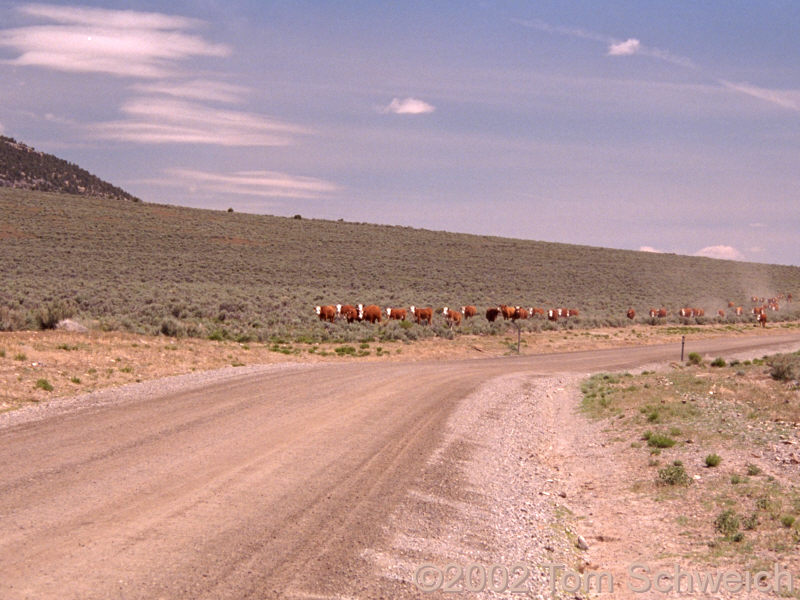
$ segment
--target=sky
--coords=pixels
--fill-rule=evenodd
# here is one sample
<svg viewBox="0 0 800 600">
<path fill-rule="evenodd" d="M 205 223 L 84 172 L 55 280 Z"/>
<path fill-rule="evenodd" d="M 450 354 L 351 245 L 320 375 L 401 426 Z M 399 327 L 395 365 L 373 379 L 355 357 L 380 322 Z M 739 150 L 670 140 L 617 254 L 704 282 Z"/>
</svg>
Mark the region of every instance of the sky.
<svg viewBox="0 0 800 600">
<path fill-rule="evenodd" d="M 148 202 L 266 214 L 377 223 L 537 240 L 800 266 L 800 1 L 558 1 L 324 2 L 241 0 L 104 1 L 33 3 L 0 1 L 0 133 L 74 163 Z"/>
</svg>

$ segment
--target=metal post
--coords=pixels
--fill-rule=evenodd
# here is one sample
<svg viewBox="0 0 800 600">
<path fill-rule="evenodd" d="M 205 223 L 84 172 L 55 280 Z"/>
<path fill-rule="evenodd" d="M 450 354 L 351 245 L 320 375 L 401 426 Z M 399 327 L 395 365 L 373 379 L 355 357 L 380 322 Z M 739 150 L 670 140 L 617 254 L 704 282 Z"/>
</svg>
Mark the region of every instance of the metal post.
<svg viewBox="0 0 800 600">
<path fill-rule="evenodd" d="M 682 336 L 681 347 L 681 362 L 683 362 L 684 358 L 684 352 L 685 340 L 685 336 Z"/>
<path fill-rule="evenodd" d="M 518 323 L 517 325 L 516 323 L 518 334 L 517 353 L 520 354 L 521 336 L 521 327 Z"/>
</svg>

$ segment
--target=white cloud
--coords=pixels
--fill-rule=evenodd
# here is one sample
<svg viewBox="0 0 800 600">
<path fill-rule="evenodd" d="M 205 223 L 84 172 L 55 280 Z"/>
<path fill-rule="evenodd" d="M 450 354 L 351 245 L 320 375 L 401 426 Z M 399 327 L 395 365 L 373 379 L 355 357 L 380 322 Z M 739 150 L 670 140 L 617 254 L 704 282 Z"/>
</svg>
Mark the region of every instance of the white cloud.
<svg viewBox="0 0 800 600">
<path fill-rule="evenodd" d="M 47 20 L 50 24 L 0 30 L 0 46 L 16 50 L 20 55 L 6 62 L 20 66 L 35 66 L 70 72 L 92 72 L 139 78 L 154 78 L 168 76 L 173 73 L 176 62 L 195 56 L 228 56 L 231 50 L 226 46 L 207 42 L 200 37 L 184 32 L 201 24 L 197 20 L 156 13 L 32 4 L 21 7 L 20 11 L 30 16 Z"/>
<path fill-rule="evenodd" d="M 291 143 L 293 136 L 311 133 L 304 128 L 273 120 L 258 114 L 227 110 L 219 110 L 196 103 L 172 99 L 142 97 L 133 99 L 123 104 L 121 110 L 128 116 L 127 120 L 100 123 L 90 126 L 90 131 L 98 138 L 109 140 L 149 143 L 197 143 L 226 146 L 282 146 Z"/>
<path fill-rule="evenodd" d="M 175 168 L 166 170 L 169 179 L 148 181 L 155 184 L 183 187 L 196 191 L 210 192 L 217 194 L 231 194 L 266 197 L 303 198 L 314 198 L 325 197 L 338 189 L 337 185 L 327 181 L 310 177 L 296 176 L 274 171 L 243 171 L 231 173 L 217 173 L 188 169 Z"/>
<path fill-rule="evenodd" d="M 741 93 L 762 100 L 769 102 L 787 109 L 796 110 L 800 110 L 800 92 L 796 91 L 781 91 L 762 88 L 745 83 L 734 83 L 723 80 L 718 80 L 721 85 L 727 89 Z"/>
<path fill-rule="evenodd" d="M 613 56 L 623 56 L 636 54 L 641 48 L 641 42 L 637 39 L 631 38 L 623 42 L 614 43 L 610 44 L 608 51 L 608 55 Z"/>
<path fill-rule="evenodd" d="M 638 250 L 642 252 L 659 253 L 663 253 L 663 251 L 650 246 L 641 246 Z"/>
<path fill-rule="evenodd" d="M 223 82 L 197 79 L 183 82 L 160 82 L 136 84 L 130 87 L 136 91 L 148 94 L 159 94 L 194 100 L 201 100 L 232 103 L 240 102 L 248 92 L 248 88 Z"/>
<path fill-rule="evenodd" d="M 418 99 L 412 98 L 408 98 L 402 99 L 394 98 L 389 105 L 383 108 L 382 112 L 386 113 L 403 114 L 424 114 L 433 112 L 436 108 L 430 104 Z"/>
<path fill-rule="evenodd" d="M 744 255 L 732 246 L 722 245 L 717 245 L 715 246 L 708 246 L 694 253 L 694 256 L 700 256 L 719 259 L 732 260 L 744 260 Z"/>
</svg>

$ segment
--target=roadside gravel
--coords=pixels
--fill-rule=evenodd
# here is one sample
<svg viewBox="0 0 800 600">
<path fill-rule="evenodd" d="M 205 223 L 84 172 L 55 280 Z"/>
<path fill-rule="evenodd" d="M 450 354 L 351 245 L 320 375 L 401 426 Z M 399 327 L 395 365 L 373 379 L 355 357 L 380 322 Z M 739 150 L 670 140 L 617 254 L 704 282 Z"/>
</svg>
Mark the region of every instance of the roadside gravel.
<svg viewBox="0 0 800 600">
<path fill-rule="evenodd" d="M 493 379 L 460 403 L 448 421 L 443 443 L 424 466 L 418 481 L 386 524 L 385 546 L 367 549 L 363 555 L 374 563 L 377 575 L 397 582 L 399 590 L 412 590 L 421 597 L 453 597 L 446 590 L 451 579 L 450 592 L 464 591 L 477 598 L 520 597 L 511 588 L 524 589 L 534 598 L 562 598 L 551 587 L 550 565 L 565 565 L 572 570 L 582 564 L 569 515 L 560 507 L 565 488 L 558 482 L 558 466 L 549 459 L 564 413 L 573 413 L 577 375 L 547 377 L 517 374 Z M 483 573 L 490 574 L 494 568 L 494 587 L 480 582 Z M 436 574 L 444 575 L 441 587 L 436 585 Z M 510 574 L 508 584 L 503 586 L 504 573 Z M 471 569 L 473 577 L 467 582 L 466 573 Z M 460 570 L 466 577 L 457 581 Z M 424 593 L 433 587 L 440 589 Z"/>
</svg>

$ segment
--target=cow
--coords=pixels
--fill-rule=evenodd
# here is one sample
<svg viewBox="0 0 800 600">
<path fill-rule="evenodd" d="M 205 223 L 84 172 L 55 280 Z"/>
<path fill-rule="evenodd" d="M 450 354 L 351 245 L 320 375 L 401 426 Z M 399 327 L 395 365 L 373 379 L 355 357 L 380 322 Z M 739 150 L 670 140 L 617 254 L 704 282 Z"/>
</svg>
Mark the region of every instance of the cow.
<svg viewBox="0 0 800 600">
<path fill-rule="evenodd" d="M 490 322 L 494 322 L 500 313 L 500 309 L 496 307 L 488 307 L 485 314 L 487 320 Z"/>
<path fill-rule="evenodd" d="M 413 315 L 415 319 L 417 324 L 421 324 L 422 321 L 426 321 L 427 325 L 431 325 L 432 323 L 433 309 L 429 307 L 427 308 L 419 308 L 411 305 L 410 310 L 411 314 Z"/>
<path fill-rule="evenodd" d="M 358 310 L 355 306 L 351 305 L 337 305 L 337 311 L 340 317 L 346 319 L 348 323 L 352 323 L 359 319 L 359 314 Z"/>
<path fill-rule="evenodd" d="M 559 314 L 559 309 L 550 309 L 548 312 L 548 320 L 553 321 L 558 321 L 558 320 L 560 313 Z"/>
<path fill-rule="evenodd" d="M 649 316 L 652 318 L 656 318 L 658 315 L 658 309 L 652 308 L 649 311 Z"/>
<path fill-rule="evenodd" d="M 666 308 L 660 308 L 658 311 L 658 315 L 657 313 L 658 318 L 665 318 L 668 316 L 668 312 Z"/>
<path fill-rule="evenodd" d="M 789 303 L 791 303 L 793 299 L 791 292 L 786 295 L 786 301 Z"/>
<path fill-rule="evenodd" d="M 331 305 L 326 305 L 324 306 L 316 306 L 315 311 L 321 321 L 328 321 L 334 323 L 337 311 L 335 306 Z"/>
<path fill-rule="evenodd" d="M 477 313 L 477 307 L 470 305 L 462 307 L 462 312 L 465 320 L 469 318 L 475 317 Z"/>
<path fill-rule="evenodd" d="M 501 304 L 499 308 L 504 320 L 513 319 L 515 311 L 515 307 L 513 307 Z"/>
<path fill-rule="evenodd" d="M 529 310 L 531 317 L 535 317 L 536 316 L 540 317 L 544 317 L 545 313 L 545 309 L 544 308 L 536 307 L 531 307 Z"/>
<path fill-rule="evenodd" d="M 448 322 L 449 325 L 460 325 L 462 318 L 462 314 L 457 311 L 449 310 L 448 307 L 444 307 L 442 312 Z"/>
<path fill-rule="evenodd" d="M 360 304 L 358 305 L 359 311 L 359 320 L 363 321 L 367 321 L 373 324 L 376 322 L 380 323 L 382 322 L 381 317 L 382 312 L 379 306 L 375 305 L 370 305 L 364 306 Z"/>
<path fill-rule="evenodd" d="M 725 311 L 721 309 L 719 309 L 718 312 L 718 316 L 722 318 L 726 317 L 725 316 Z"/>
<path fill-rule="evenodd" d="M 737 306 L 735 309 L 735 313 L 737 316 L 741 316 L 743 313 L 743 307 L 741 306 Z"/>
<path fill-rule="evenodd" d="M 752 308 L 752 314 L 756 315 L 756 316 L 764 312 L 764 307 L 762 306 L 757 306 Z"/>
<path fill-rule="evenodd" d="M 405 308 L 387 308 L 386 310 L 387 318 L 393 320 L 399 320 L 406 321 L 407 312 Z"/>
<path fill-rule="evenodd" d="M 767 317 L 766 311 L 762 311 L 757 315 L 756 320 L 757 318 L 757 323 L 759 324 L 764 328 L 766 327 Z"/>
<path fill-rule="evenodd" d="M 728 308 L 733 308 L 735 307 L 735 303 L 732 301 L 728 301 L 727 306 L 728 304 Z"/>
<path fill-rule="evenodd" d="M 577 309 L 567 309 L 567 317 L 575 317 L 579 316 L 579 310 Z"/>
<path fill-rule="evenodd" d="M 700 308 L 693 308 L 694 314 L 695 317 L 700 317 L 704 316 L 704 309 Z"/>
<path fill-rule="evenodd" d="M 633 308 L 629 308 L 626 314 L 627 318 L 631 320 L 635 319 L 636 313 L 634 309 Z M 651 317 L 653 311 L 651 309 Z"/>
<path fill-rule="evenodd" d="M 512 318 L 513 320 L 520 319 L 524 320 L 529 318 L 529 314 L 527 309 L 517 306 L 515 309 L 514 315 Z"/>
<path fill-rule="evenodd" d="M 686 307 L 680 309 L 680 316 L 684 318 L 686 318 L 695 316 L 694 310 L 695 309 Z"/>
</svg>

